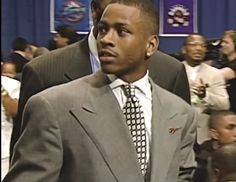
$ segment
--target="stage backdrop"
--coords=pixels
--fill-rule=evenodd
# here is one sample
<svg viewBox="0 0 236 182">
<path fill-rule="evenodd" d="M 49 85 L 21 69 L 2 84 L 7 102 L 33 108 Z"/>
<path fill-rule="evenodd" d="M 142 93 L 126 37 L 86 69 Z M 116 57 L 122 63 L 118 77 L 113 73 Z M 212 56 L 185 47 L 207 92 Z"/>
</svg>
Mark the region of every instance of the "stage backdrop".
<svg viewBox="0 0 236 182">
<path fill-rule="evenodd" d="M 1 41 L 2 51 L 6 56 L 10 51 L 10 45 L 12 40 L 18 36 L 26 37 L 30 42 L 38 44 L 40 46 L 47 46 L 47 42 L 52 36 L 50 25 L 50 0 L 2 0 L 1 12 L 2 14 L 1 19 L 2 17 L 1 28 L 2 28 L 1 35 Z M 236 13 L 235 9 L 236 5 L 236 0 L 197 0 L 197 18 L 198 32 L 202 34 L 208 38 L 217 38 L 221 36 L 224 30 L 229 29 L 236 28 Z M 177 36 L 172 37 L 160 36 L 160 49 L 165 52 L 170 53 L 176 52 L 180 50 L 185 37 L 181 37 Z M 158 10 L 160 5 L 160 0 L 153 0 L 154 5 Z M 77 1 L 82 2 L 82 0 Z"/>
<path fill-rule="evenodd" d="M 50 24 L 51 32 L 54 33 L 57 26 L 64 25 L 70 25 L 75 27 L 78 33 L 83 34 L 87 34 L 89 31 L 92 25 L 92 23 L 90 7 L 91 0 L 51 0 L 50 9 Z"/>
<path fill-rule="evenodd" d="M 159 9 L 160 15 L 160 36 L 186 36 L 189 34 L 198 32 L 197 31 L 197 0 L 160 0 L 160 5 Z"/>
</svg>

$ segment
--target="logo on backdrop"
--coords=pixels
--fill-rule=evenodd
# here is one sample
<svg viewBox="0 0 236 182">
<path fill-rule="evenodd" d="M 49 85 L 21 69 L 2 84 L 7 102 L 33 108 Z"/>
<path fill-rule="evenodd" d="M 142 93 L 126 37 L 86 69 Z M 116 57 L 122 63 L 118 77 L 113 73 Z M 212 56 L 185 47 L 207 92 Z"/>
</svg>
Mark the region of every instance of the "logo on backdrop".
<svg viewBox="0 0 236 182">
<path fill-rule="evenodd" d="M 163 36 L 187 36 L 187 35 L 192 33 L 197 32 L 197 0 L 160 0 L 160 27 L 159 25 L 160 31 L 160 35 Z"/>
<path fill-rule="evenodd" d="M 76 23 L 80 21 L 82 18 L 83 20 L 84 14 L 85 16 L 86 8 L 84 4 L 83 6 L 83 4 L 79 2 L 74 0 L 70 0 L 65 2 L 61 13 L 61 17 L 64 21 L 68 21 L 70 23 Z"/>
<path fill-rule="evenodd" d="M 168 17 L 167 21 L 172 27 L 189 26 L 189 18 L 190 14 L 188 8 L 187 8 L 184 6 L 180 4 L 175 4 L 177 5 L 172 6 L 168 12 Z"/>
</svg>

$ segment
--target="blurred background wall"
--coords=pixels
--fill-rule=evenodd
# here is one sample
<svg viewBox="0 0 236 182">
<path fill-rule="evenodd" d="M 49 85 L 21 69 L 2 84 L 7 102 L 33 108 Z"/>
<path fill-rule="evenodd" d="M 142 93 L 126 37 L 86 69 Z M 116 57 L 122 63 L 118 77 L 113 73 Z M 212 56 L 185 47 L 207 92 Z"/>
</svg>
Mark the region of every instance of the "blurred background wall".
<svg viewBox="0 0 236 182">
<path fill-rule="evenodd" d="M 1 28 L 1 48 L 4 55 L 7 55 L 10 51 L 10 47 L 11 41 L 15 38 L 19 36 L 26 38 L 27 40 L 40 46 L 47 46 L 48 40 L 53 37 L 51 32 L 50 34 L 50 0 L 2 0 L 1 13 L 2 13 L 1 20 L 2 21 Z M 198 32 L 204 35 L 209 39 L 220 38 L 224 30 L 231 29 L 236 29 L 236 0 L 198 0 Z M 160 37 L 160 45 L 159 49 L 167 53 L 175 53 L 180 51 L 183 41 L 184 37 Z M 159 4 L 159 0 L 153 0 L 153 3 L 158 10 Z"/>
</svg>

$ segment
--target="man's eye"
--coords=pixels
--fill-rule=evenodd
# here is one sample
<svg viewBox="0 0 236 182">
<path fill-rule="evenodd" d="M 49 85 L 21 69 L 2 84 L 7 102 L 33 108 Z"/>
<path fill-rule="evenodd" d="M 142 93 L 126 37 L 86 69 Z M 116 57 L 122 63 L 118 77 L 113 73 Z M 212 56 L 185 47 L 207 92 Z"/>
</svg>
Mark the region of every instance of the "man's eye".
<svg viewBox="0 0 236 182">
<path fill-rule="evenodd" d="M 121 36 L 123 36 L 129 33 L 129 31 L 127 29 L 123 28 L 119 28 L 117 31 L 117 33 Z"/>
<path fill-rule="evenodd" d="M 227 129 L 228 127 L 228 129 L 233 130 L 235 127 L 236 129 L 236 125 L 232 124 L 228 125 Z"/>
<path fill-rule="evenodd" d="M 101 25 L 98 25 L 98 32 L 101 33 L 105 33 L 106 31 L 106 30 L 105 26 Z"/>
</svg>

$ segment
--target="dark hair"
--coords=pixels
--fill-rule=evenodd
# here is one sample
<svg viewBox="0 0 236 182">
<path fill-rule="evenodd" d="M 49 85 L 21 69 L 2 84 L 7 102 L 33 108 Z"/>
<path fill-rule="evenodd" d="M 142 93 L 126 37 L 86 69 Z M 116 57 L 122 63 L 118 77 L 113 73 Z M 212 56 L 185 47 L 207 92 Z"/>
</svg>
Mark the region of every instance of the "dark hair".
<svg viewBox="0 0 236 182">
<path fill-rule="evenodd" d="M 26 48 L 29 47 L 29 42 L 25 39 L 21 37 L 18 37 L 12 41 L 11 48 L 15 51 L 16 50 L 21 51 L 25 51 Z"/>
<path fill-rule="evenodd" d="M 151 34 L 155 34 L 158 35 L 158 22 L 159 24 L 158 18 L 158 14 L 154 8 L 153 3 L 149 0 L 112 0 L 109 4 L 115 3 L 122 4 L 129 6 L 132 6 L 138 8 L 141 12 L 140 16 L 141 16 L 145 17 L 146 21 L 146 25 L 148 26 L 148 30 L 149 30 Z"/>
<path fill-rule="evenodd" d="M 223 117 L 231 115 L 236 115 L 234 112 L 227 110 L 222 110 L 218 111 L 214 111 L 210 116 L 208 121 L 208 125 L 209 129 L 216 129 L 216 127 L 218 123 Z"/>
<path fill-rule="evenodd" d="M 70 39 L 69 40 L 68 44 L 70 44 L 74 43 L 78 41 L 78 33 L 77 35 L 76 30 L 73 26 L 67 25 L 61 25 L 63 26 L 58 26 L 56 29 L 57 33 L 62 37 Z"/>
<path fill-rule="evenodd" d="M 225 181 L 223 179 L 227 177 L 228 175 L 229 179 L 227 180 L 236 180 L 236 144 L 234 143 L 230 143 L 232 144 L 227 144 L 222 146 L 215 151 L 212 155 L 212 161 L 211 166 L 214 171 L 215 169 L 219 170 L 219 175 L 220 173 L 219 180 Z"/>
<path fill-rule="evenodd" d="M 184 41 L 184 46 L 188 45 L 189 41 L 190 41 L 191 37 L 196 36 L 194 35 L 202 37 L 205 42 L 206 42 L 206 41 L 205 37 L 201 34 L 197 33 L 191 33 L 193 34 L 189 34 Z"/>
</svg>

